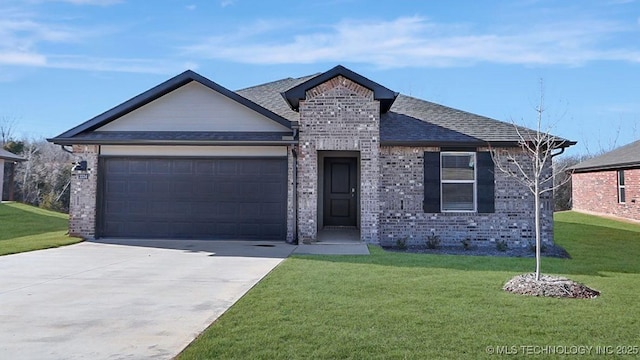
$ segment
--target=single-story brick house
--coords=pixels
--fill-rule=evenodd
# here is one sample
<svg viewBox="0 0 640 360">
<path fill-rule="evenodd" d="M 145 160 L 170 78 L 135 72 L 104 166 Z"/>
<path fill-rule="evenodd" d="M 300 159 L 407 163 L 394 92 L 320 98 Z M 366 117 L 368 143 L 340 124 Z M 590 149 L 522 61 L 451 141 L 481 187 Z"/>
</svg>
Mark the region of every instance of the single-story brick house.
<svg viewBox="0 0 640 360">
<path fill-rule="evenodd" d="M 73 172 L 70 211 L 70 234 L 83 237 L 135 237 L 218 239 L 268 239 L 292 242 L 315 242 L 322 230 L 346 227 L 359 230 L 361 242 L 391 245 L 402 238 L 410 244 L 419 243 L 434 233 L 444 242 L 456 242 L 466 239 L 488 244 L 499 239 L 522 247 L 534 238 L 534 201 L 528 190 L 496 171 L 490 148 L 520 153 L 519 137 L 513 125 L 397 93 L 340 65 L 326 72 L 299 78 L 287 78 L 233 92 L 194 72 L 189 70 L 49 140 L 71 148 L 81 162 Z M 550 194 L 543 202 L 543 241 L 552 242 L 552 203 Z"/>
<path fill-rule="evenodd" d="M 640 220 L 640 140 L 639 140 L 583 162 L 570 168 L 572 172 L 572 206 L 574 210 L 593 213 L 611 215 L 634 220 Z"/>
<path fill-rule="evenodd" d="M 5 162 L 16 164 L 15 163 L 26 161 L 27 160 L 4 149 L 0 148 L 0 201 L 4 200 L 3 194 L 4 180 Z"/>
</svg>

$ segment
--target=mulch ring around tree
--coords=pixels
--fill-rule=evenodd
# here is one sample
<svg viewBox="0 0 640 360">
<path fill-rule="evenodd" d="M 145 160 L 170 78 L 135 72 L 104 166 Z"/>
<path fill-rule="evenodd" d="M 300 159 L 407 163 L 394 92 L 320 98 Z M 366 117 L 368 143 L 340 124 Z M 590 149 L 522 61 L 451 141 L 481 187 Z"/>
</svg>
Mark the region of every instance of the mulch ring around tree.
<svg viewBox="0 0 640 360">
<path fill-rule="evenodd" d="M 600 295 L 599 291 L 590 288 L 582 284 L 563 277 L 544 275 L 540 275 L 540 280 L 535 280 L 535 273 L 529 273 L 516 276 L 510 280 L 504 285 L 503 290 L 521 295 L 538 296 L 586 299 L 594 298 Z"/>
</svg>

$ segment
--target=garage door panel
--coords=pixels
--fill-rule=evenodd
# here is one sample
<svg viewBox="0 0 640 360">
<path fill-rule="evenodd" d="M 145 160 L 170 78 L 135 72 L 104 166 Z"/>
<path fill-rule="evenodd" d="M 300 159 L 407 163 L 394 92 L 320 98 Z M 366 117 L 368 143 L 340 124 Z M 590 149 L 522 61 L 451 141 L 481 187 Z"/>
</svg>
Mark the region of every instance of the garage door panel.
<svg viewBox="0 0 640 360">
<path fill-rule="evenodd" d="M 128 162 L 125 160 L 112 159 L 113 161 L 108 162 L 106 166 L 104 167 L 106 171 L 113 175 L 120 174 L 126 174 L 129 172 L 128 169 Z"/>
<path fill-rule="evenodd" d="M 254 223 L 243 223 L 238 227 L 239 235 L 239 236 L 243 237 L 252 238 L 259 236 L 260 232 L 260 226 Z"/>
<path fill-rule="evenodd" d="M 149 172 L 151 174 L 169 174 L 171 170 L 170 163 L 166 161 L 160 160 L 151 160 L 148 162 Z"/>
<path fill-rule="evenodd" d="M 111 193 L 126 193 L 127 189 L 127 185 L 126 181 L 108 181 L 106 184 L 106 188 L 105 190 Z"/>
<path fill-rule="evenodd" d="M 223 159 L 216 163 L 215 169 L 215 173 L 219 175 L 237 175 L 238 168 L 237 163 L 237 162 L 231 159 Z"/>
<path fill-rule="evenodd" d="M 173 160 L 172 163 L 172 173 L 175 174 L 185 174 L 190 175 L 194 173 L 194 165 L 192 160 Z"/>
<path fill-rule="evenodd" d="M 229 239 L 248 239 L 283 240 L 286 235 L 286 202 L 287 166 L 285 158 L 248 159 L 244 158 L 206 159 L 160 158 L 102 158 L 101 162 L 102 190 L 100 236 L 113 237 Z"/>
<path fill-rule="evenodd" d="M 135 215 L 143 215 L 143 216 L 147 215 L 147 204 L 142 202 L 137 202 L 131 201 L 127 203 L 127 208 L 128 214 Z"/>
<path fill-rule="evenodd" d="M 155 181 L 150 182 L 149 187 L 149 191 L 160 196 L 165 194 L 171 191 L 171 183 L 168 181 L 157 180 Z"/>
<path fill-rule="evenodd" d="M 129 174 L 148 174 L 148 168 L 149 162 L 145 160 L 133 160 L 129 162 L 128 167 Z"/>
<path fill-rule="evenodd" d="M 279 199 L 283 194 L 281 185 L 276 183 L 264 183 L 260 185 L 262 193 L 266 194 L 269 199 Z"/>
<path fill-rule="evenodd" d="M 145 181 L 130 181 L 128 184 L 127 192 L 131 195 L 142 194 L 140 195 L 145 196 L 147 191 L 147 182 Z"/>
<path fill-rule="evenodd" d="M 195 173 L 198 175 L 213 175 L 214 173 L 214 164 L 209 161 L 197 161 L 196 164 Z"/>
</svg>

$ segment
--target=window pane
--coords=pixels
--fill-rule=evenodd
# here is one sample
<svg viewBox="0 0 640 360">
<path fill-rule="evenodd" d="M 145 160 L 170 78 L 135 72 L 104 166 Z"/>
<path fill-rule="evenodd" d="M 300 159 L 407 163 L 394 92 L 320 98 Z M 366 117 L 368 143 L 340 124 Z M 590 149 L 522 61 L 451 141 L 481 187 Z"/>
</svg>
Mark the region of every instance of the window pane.
<svg viewBox="0 0 640 360">
<path fill-rule="evenodd" d="M 471 154 L 442 154 L 442 180 L 474 180 L 475 174 L 475 156 Z"/>
<path fill-rule="evenodd" d="M 626 203 L 626 199 L 625 188 L 619 188 L 619 202 L 622 203 Z"/>
<path fill-rule="evenodd" d="M 624 170 L 619 170 L 618 173 L 618 184 L 621 185 L 625 185 L 624 174 Z"/>
<path fill-rule="evenodd" d="M 450 211 L 474 211 L 474 184 L 462 184 L 442 183 L 442 209 Z"/>
</svg>

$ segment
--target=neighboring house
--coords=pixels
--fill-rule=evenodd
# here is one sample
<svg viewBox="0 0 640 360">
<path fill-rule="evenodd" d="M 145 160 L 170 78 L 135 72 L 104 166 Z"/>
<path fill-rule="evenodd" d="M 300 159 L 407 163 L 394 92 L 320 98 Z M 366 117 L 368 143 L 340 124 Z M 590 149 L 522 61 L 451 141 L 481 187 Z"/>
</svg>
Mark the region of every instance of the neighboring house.
<svg viewBox="0 0 640 360">
<path fill-rule="evenodd" d="M 394 246 L 399 238 L 410 244 L 420 243 L 433 233 L 446 242 L 458 244 L 465 239 L 487 244 L 501 239 L 522 247 L 534 239 L 534 214 L 532 194 L 514 180 L 496 171 L 489 147 L 522 153 L 518 145 L 519 137 L 513 125 L 399 94 L 339 65 L 325 73 L 299 78 L 288 78 L 233 92 L 189 70 L 48 141 L 71 147 L 79 160 L 87 161 L 73 170 L 70 210 L 70 233 L 75 236 L 92 237 L 239 239 L 264 239 L 309 242 L 317 241 L 319 231 L 341 227 L 359 230 L 361 241 Z M 543 241 L 552 242 L 552 203 L 550 194 L 543 203 Z"/>
<path fill-rule="evenodd" d="M 611 215 L 640 221 L 640 140 L 580 163 L 570 168 L 573 172 L 572 177 L 572 201 L 574 210 L 588 212 Z"/>
<path fill-rule="evenodd" d="M 0 148 L 0 201 L 4 200 L 3 193 L 4 175 L 5 161 L 8 162 L 14 163 L 26 161 L 27 160 L 6 150 Z"/>
</svg>

